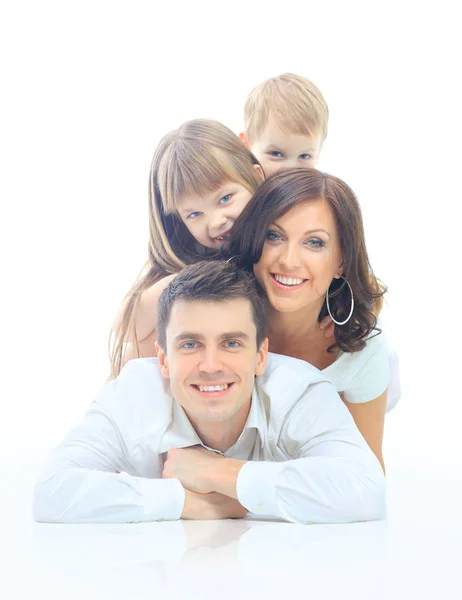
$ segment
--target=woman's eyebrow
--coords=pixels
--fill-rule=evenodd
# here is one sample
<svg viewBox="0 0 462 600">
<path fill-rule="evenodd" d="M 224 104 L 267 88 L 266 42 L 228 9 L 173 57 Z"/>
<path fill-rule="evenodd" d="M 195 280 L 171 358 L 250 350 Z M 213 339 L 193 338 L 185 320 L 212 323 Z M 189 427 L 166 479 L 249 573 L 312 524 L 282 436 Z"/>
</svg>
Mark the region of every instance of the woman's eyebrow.
<svg viewBox="0 0 462 600">
<path fill-rule="evenodd" d="M 302 235 L 304 236 L 310 234 L 322 232 L 326 234 L 330 238 L 330 234 L 325 230 L 321 228 L 317 228 L 315 229 L 305 231 Z M 285 233 L 284 227 L 275 222 L 271 225 L 276 227 Z"/>
</svg>

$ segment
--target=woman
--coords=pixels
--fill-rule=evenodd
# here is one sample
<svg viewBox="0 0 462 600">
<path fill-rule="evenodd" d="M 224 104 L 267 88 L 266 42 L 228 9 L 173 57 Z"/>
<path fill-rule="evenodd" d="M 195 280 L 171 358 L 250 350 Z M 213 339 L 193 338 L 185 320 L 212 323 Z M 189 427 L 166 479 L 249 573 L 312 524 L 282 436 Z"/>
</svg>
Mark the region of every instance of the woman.
<svg viewBox="0 0 462 600">
<path fill-rule="evenodd" d="M 386 340 L 378 327 L 375 313 L 385 290 L 374 276 L 368 260 L 360 208 L 353 191 L 340 179 L 312 169 L 298 169 L 277 173 L 263 183 L 235 223 L 225 254 L 247 270 L 252 271 L 266 293 L 269 304 L 269 351 L 294 357 L 308 362 L 326 373 L 333 382 L 363 435 L 384 468 L 382 446 L 389 377 L 388 348 Z M 327 339 L 318 325 L 328 314 L 335 321 L 334 339 Z"/>
</svg>

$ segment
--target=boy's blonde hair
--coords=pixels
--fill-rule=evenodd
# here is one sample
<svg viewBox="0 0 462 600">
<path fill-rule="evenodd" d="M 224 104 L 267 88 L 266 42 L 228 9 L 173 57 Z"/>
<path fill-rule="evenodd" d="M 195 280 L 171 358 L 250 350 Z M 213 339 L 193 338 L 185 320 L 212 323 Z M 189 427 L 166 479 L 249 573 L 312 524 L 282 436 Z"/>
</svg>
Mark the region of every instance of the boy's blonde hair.
<svg viewBox="0 0 462 600">
<path fill-rule="evenodd" d="M 328 108 L 325 100 L 319 89 L 307 78 L 291 73 L 285 73 L 279 76 L 266 80 L 253 89 L 246 101 L 244 109 L 244 126 L 247 137 L 250 142 L 257 140 L 262 134 L 270 119 L 284 132 L 311 136 L 320 135 L 323 142 L 327 136 L 328 118 Z"/>
<path fill-rule="evenodd" d="M 197 195 L 205 194 L 217 189 L 227 181 L 241 184 L 253 194 L 262 182 L 255 167 L 258 161 L 240 139 L 229 129 L 217 121 L 199 119 L 187 122 L 164 137 L 160 142 L 153 157 L 149 179 L 149 231 L 148 260 L 140 276 L 126 296 L 121 314 L 110 341 L 111 376 L 116 377 L 122 368 L 124 351 L 127 341 L 133 342 L 135 355 L 139 355 L 135 324 L 135 316 L 139 301 L 144 291 L 169 274 L 178 273 L 185 265 L 192 264 L 213 254 L 202 249 L 178 215 L 178 200 L 186 194 Z"/>
</svg>

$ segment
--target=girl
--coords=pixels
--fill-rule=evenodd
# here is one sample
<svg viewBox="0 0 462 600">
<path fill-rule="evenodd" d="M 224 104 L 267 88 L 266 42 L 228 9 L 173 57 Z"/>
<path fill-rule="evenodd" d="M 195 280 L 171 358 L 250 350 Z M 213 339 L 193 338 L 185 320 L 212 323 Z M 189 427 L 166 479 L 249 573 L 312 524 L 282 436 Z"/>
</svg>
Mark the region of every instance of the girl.
<svg viewBox="0 0 462 600">
<path fill-rule="evenodd" d="M 154 356 L 155 326 L 155 308 L 159 295 L 175 274 L 186 265 L 216 254 L 228 237 L 235 221 L 263 180 L 263 171 L 254 156 L 231 130 L 216 121 L 200 119 L 187 122 L 164 137 L 158 145 L 152 161 L 149 180 L 149 235 L 148 260 L 138 280 L 126 296 L 111 336 L 110 347 L 112 377 L 117 376 L 126 360 L 135 356 Z"/>
</svg>

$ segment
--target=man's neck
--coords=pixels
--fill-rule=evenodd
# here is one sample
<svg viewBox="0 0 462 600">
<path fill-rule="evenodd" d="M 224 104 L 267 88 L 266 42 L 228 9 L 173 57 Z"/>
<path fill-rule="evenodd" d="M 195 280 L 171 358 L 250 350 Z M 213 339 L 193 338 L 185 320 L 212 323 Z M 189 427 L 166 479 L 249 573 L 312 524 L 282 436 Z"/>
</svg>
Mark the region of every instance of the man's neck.
<svg viewBox="0 0 462 600">
<path fill-rule="evenodd" d="M 243 430 L 250 411 L 251 399 L 248 403 L 244 404 L 238 412 L 229 420 L 218 422 L 205 422 L 196 418 L 185 410 L 187 416 L 198 436 L 205 446 L 224 453 L 236 443 Z"/>
</svg>

